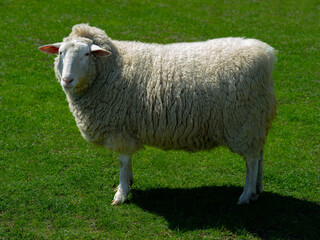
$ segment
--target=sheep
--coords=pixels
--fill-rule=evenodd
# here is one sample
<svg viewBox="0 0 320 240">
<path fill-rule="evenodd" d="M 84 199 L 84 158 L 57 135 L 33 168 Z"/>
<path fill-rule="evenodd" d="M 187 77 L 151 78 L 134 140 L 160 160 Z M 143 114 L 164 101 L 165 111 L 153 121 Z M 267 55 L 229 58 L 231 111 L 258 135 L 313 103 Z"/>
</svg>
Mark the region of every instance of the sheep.
<svg viewBox="0 0 320 240">
<path fill-rule="evenodd" d="M 255 39 L 233 38 L 220 38 L 201 42 L 162 44 L 111 40 L 102 29 L 83 24 L 73 25 L 72 32 L 61 42 L 42 46 L 38 49 L 49 54 L 59 54 L 55 59 L 54 69 L 56 77 L 66 95 L 70 110 L 82 135 L 87 141 L 119 153 L 120 180 L 112 204 L 121 204 L 126 200 L 133 180 L 131 156 L 145 146 L 151 146 L 166 150 L 184 150 L 190 152 L 210 150 L 218 146 L 223 146 L 245 158 L 247 173 L 243 192 L 238 200 L 238 204 L 246 204 L 257 199 L 258 195 L 262 193 L 263 149 L 267 135 L 276 112 L 276 100 L 274 92 L 272 74 L 275 57 L 275 50 L 265 43 Z"/>
</svg>

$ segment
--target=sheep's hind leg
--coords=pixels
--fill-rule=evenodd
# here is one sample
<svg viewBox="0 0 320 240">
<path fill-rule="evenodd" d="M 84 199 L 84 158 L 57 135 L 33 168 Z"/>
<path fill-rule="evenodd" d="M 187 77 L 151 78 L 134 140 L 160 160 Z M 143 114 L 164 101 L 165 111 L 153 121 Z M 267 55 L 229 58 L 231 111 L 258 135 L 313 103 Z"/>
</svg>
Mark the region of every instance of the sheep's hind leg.
<svg viewBox="0 0 320 240">
<path fill-rule="evenodd" d="M 117 186 L 117 191 L 112 202 L 112 205 L 117 205 L 122 203 L 126 200 L 129 193 L 129 185 L 131 185 L 133 181 L 132 166 L 131 160 L 130 156 L 126 155 L 119 154 L 119 158 L 120 176 L 120 183 L 118 187 Z"/>
<path fill-rule="evenodd" d="M 128 172 L 127 170 L 128 176 L 128 182 L 129 186 L 132 186 L 133 182 L 133 178 L 132 163 L 130 158 L 130 161 L 128 163 Z"/>
<path fill-rule="evenodd" d="M 257 156 L 253 157 L 245 157 L 246 163 L 246 170 L 247 168 L 246 176 L 246 180 L 243 193 L 241 195 L 238 201 L 238 204 L 248 204 L 250 200 L 251 200 L 255 201 L 258 197 L 257 192 L 257 187 L 258 171 L 260 167 L 259 165 L 260 157 L 258 154 Z M 262 168 L 261 170 L 261 179 L 262 177 Z"/>
<path fill-rule="evenodd" d="M 256 192 L 257 194 L 261 194 L 263 191 L 263 151 L 264 153 L 263 148 L 260 153 L 260 157 L 258 167 L 258 173 L 256 187 Z"/>
</svg>

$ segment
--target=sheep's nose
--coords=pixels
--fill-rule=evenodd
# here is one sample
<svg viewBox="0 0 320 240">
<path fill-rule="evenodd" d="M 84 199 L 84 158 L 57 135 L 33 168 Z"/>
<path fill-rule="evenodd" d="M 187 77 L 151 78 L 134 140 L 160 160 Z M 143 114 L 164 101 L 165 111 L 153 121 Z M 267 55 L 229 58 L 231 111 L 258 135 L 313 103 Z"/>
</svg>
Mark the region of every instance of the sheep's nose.
<svg viewBox="0 0 320 240">
<path fill-rule="evenodd" d="M 65 77 L 61 79 L 66 83 L 69 84 L 75 80 L 71 77 Z"/>
</svg>

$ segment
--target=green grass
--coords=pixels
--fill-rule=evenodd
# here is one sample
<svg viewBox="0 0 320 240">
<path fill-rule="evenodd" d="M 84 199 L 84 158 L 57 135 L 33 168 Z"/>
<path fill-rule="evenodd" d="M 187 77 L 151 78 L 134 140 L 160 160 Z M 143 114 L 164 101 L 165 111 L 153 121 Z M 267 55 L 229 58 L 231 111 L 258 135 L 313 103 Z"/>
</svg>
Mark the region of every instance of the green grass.
<svg viewBox="0 0 320 240">
<path fill-rule="evenodd" d="M 0 63 L 0 239 L 201 239 L 320 239 L 320 63 L 319 59 L 320 39 L 320 2 L 316 0 L 298 1 L 208 1 L 189 0 L 163 1 L 69 1 L 26 1 L 2 0 L 0 4 L 1 48 Z M 141 151 L 133 157 L 135 181 L 127 203 L 116 207 L 110 205 L 118 179 L 117 154 L 91 146 L 82 139 L 67 105 L 64 94 L 54 77 L 52 56 L 45 55 L 36 49 L 41 45 L 57 42 L 69 34 L 72 26 L 84 21 L 105 30 L 110 37 L 116 39 L 164 43 L 184 41 L 195 41 L 228 36 L 242 36 L 261 39 L 279 50 L 274 75 L 274 81 L 278 103 L 278 114 L 268 138 L 265 150 L 264 182 L 265 192 L 256 203 L 248 206 L 237 206 L 236 201 L 241 193 L 245 177 L 245 163 L 240 157 L 223 148 L 192 154 L 172 151 L 166 152 L 151 148 Z"/>
</svg>

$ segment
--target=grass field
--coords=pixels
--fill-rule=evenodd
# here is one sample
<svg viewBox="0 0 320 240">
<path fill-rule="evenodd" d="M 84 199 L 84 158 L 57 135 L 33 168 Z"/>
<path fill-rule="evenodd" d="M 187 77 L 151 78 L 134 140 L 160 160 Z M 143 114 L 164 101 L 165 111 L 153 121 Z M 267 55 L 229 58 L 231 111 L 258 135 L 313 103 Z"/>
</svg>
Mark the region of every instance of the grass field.
<svg viewBox="0 0 320 240">
<path fill-rule="evenodd" d="M 85 0 L 65 1 L 29 1 L 1 0 L 0 5 L 0 37 L 0 239 L 244 239 L 320 239 L 320 63 L 319 59 L 320 39 L 320 0 L 290 1 L 267 0 L 263 1 L 204 0 L 146 1 Z M 241 193 L 245 178 L 245 163 L 241 157 L 223 148 L 192 154 L 174 151 L 166 152 L 148 147 L 133 157 L 133 164 L 135 181 L 127 203 L 120 206 L 110 206 L 118 180 L 117 154 L 90 145 L 82 139 L 67 105 L 65 96 L 55 79 L 53 69 L 53 56 L 45 55 L 36 49 L 41 45 L 57 42 L 69 34 L 73 25 L 82 22 L 103 28 L 112 39 L 165 43 L 185 41 L 196 41 L 229 36 L 241 36 L 259 39 L 268 43 L 278 50 L 274 81 L 278 103 L 278 113 L 265 147 L 264 192 L 256 203 L 248 206 L 239 206 L 235 203 Z"/>
</svg>

